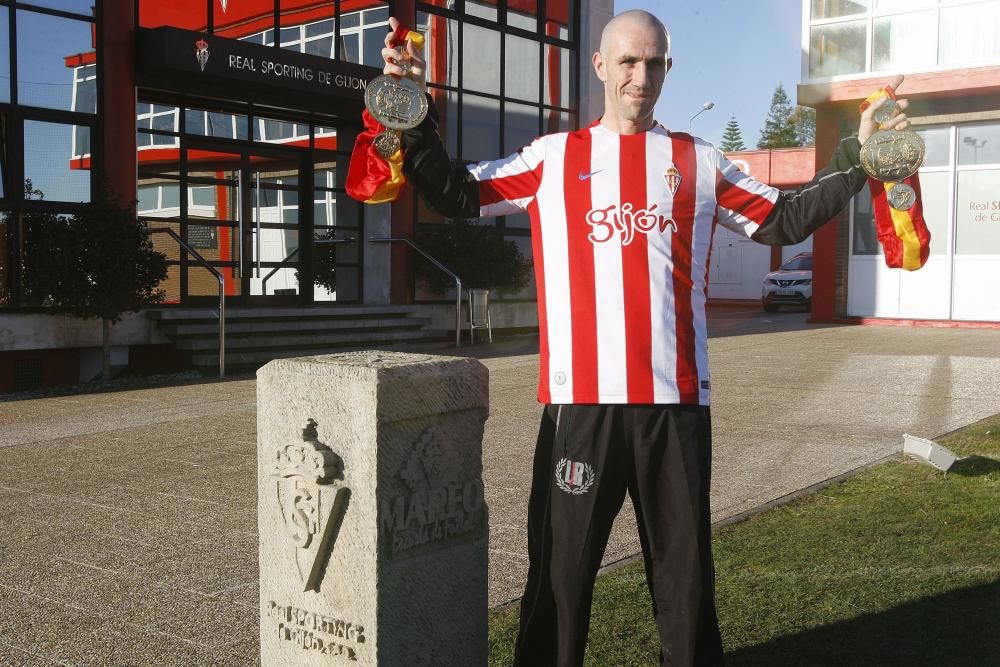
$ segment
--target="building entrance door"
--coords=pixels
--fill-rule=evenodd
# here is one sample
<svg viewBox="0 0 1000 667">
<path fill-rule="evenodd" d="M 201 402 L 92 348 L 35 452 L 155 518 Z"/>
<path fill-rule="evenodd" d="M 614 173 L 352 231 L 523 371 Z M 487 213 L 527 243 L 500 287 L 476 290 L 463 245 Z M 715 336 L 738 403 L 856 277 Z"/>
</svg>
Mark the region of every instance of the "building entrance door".
<svg viewBox="0 0 1000 667">
<path fill-rule="evenodd" d="M 181 181 L 180 224 L 182 237 L 224 275 L 228 301 L 239 304 L 292 305 L 312 302 L 312 289 L 300 289 L 299 275 L 304 276 L 305 258 L 299 247 L 299 238 L 306 238 L 305 217 L 302 208 L 303 171 L 308 167 L 305 151 L 276 147 L 240 147 L 196 140 L 184 140 L 181 149 Z M 211 273 L 191 258 L 180 263 L 182 302 L 195 303 L 217 292 L 217 281 Z"/>
</svg>

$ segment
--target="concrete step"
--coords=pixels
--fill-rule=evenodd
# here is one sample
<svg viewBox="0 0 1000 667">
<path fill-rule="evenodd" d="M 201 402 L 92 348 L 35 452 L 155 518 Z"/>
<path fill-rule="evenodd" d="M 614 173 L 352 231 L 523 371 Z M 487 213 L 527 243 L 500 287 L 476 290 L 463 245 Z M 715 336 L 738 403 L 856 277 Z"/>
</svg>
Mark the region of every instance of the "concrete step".
<svg viewBox="0 0 1000 667">
<path fill-rule="evenodd" d="M 319 332 L 331 330 L 379 330 L 384 329 L 421 327 L 430 323 L 430 319 L 399 316 L 383 317 L 296 318 L 292 319 L 240 319 L 232 320 L 227 317 L 226 326 L 227 339 L 231 334 L 272 334 L 279 335 L 287 333 L 292 335 L 303 332 Z M 159 326 L 160 330 L 173 339 L 195 336 L 218 336 L 218 318 L 210 321 L 162 321 Z"/>
<path fill-rule="evenodd" d="M 226 308 L 226 322 L 247 319 L 266 320 L 329 318 L 370 317 L 374 316 L 387 317 L 404 317 L 412 311 L 405 306 L 352 306 L 270 307 L 234 306 Z M 147 317 L 163 322 L 218 320 L 218 308 L 208 306 L 201 308 L 177 307 L 162 307 L 147 311 Z"/>
<path fill-rule="evenodd" d="M 258 349 L 236 350 L 229 348 L 227 340 L 227 352 L 225 356 L 227 371 L 257 368 L 274 359 L 328 354 L 360 349 L 370 349 L 382 346 L 413 342 L 430 342 L 440 338 L 439 334 L 429 331 L 401 332 L 387 332 L 376 337 L 359 335 L 352 340 L 347 338 L 336 344 L 316 345 L 307 345 L 289 348 L 275 349 Z M 198 352 L 191 355 L 191 360 L 194 366 L 210 369 L 217 367 L 218 363 L 217 347 L 215 353 L 206 353 Z"/>
<path fill-rule="evenodd" d="M 423 329 L 431 322 L 426 318 L 410 317 L 411 309 L 404 306 L 339 306 L 318 305 L 307 307 L 267 307 L 235 306 L 226 309 L 226 368 L 252 370 L 275 358 L 311 355 L 413 342 L 424 343 L 440 339 L 440 333 Z M 218 365 L 218 310 L 210 307 L 165 307 L 148 312 L 148 316 L 157 321 L 157 326 L 196 367 L 213 368 Z"/>
<path fill-rule="evenodd" d="M 422 328 L 426 322 L 415 321 L 410 325 L 393 327 L 344 329 L 333 331 L 313 330 L 275 333 L 267 332 L 245 335 L 229 335 L 228 329 L 225 343 L 227 351 L 234 350 L 271 350 L 294 349 L 305 347 L 337 346 L 347 344 L 356 345 L 360 342 L 376 338 L 383 340 L 400 338 L 425 338 Z M 186 352 L 214 351 L 218 350 L 218 336 L 200 336 L 174 337 L 176 349 Z"/>
</svg>

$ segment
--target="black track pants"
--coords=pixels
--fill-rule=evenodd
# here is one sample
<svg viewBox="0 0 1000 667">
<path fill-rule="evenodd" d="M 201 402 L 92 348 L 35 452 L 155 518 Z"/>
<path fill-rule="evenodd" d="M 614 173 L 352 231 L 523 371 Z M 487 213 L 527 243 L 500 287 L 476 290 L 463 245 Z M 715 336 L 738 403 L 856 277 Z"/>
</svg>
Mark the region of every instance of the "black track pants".
<svg viewBox="0 0 1000 667">
<path fill-rule="evenodd" d="M 696 406 L 583 405 L 547 406 L 543 412 L 535 454 L 528 523 L 530 561 L 528 579 L 521 607 L 520 628 L 515 651 L 517 666 L 572 667 L 582 665 L 589 627 L 593 586 L 615 518 L 628 491 L 635 507 L 649 589 L 662 646 L 661 665 L 722 666 L 723 654 L 715 607 L 709 500 L 711 453 L 710 409 Z"/>
</svg>

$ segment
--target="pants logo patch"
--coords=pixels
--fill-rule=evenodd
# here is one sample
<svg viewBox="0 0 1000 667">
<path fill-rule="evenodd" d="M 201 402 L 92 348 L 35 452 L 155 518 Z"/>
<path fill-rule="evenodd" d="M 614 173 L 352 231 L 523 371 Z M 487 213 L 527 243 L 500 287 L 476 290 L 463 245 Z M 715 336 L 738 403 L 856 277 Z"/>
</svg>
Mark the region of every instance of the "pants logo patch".
<svg viewBox="0 0 1000 667">
<path fill-rule="evenodd" d="M 595 473 L 593 467 L 588 463 L 577 462 L 561 458 L 555 468 L 555 478 L 557 485 L 562 491 L 574 495 L 583 495 L 589 491 L 595 480 Z"/>
</svg>

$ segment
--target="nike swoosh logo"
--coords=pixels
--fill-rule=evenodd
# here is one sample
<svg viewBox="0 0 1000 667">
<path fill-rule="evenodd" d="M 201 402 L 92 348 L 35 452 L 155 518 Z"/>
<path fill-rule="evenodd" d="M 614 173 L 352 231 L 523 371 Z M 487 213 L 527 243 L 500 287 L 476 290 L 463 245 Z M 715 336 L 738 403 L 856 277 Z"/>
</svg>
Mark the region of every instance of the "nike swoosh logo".
<svg viewBox="0 0 1000 667">
<path fill-rule="evenodd" d="M 589 179 L 594 175 L 599 173 L 604 170 L 597 170 L 586 174 L 581 170 L 578 175 L 579 180 L 583 181 Z"/>
</svg>

